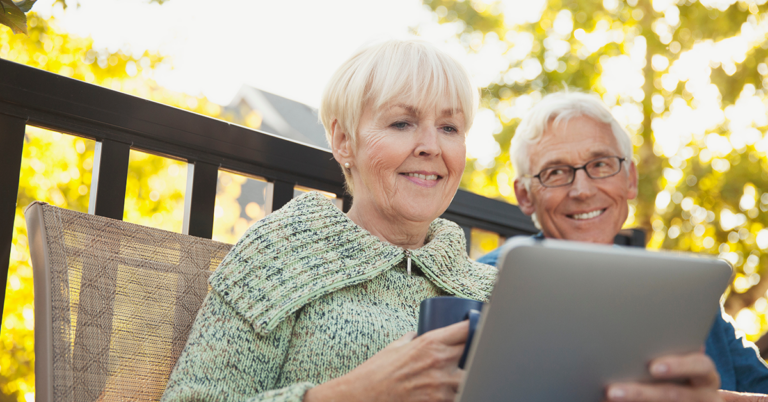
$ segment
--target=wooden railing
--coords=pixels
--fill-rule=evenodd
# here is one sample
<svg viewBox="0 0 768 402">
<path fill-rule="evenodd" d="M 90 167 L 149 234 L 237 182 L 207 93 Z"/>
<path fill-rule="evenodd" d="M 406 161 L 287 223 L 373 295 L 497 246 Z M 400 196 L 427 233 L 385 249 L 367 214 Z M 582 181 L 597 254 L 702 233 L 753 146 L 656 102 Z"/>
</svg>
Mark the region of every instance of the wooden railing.
<svg viewBox="0 0 768 402">
<path fill-rule="evenodd" d="M 97 141 L 91 187 L 90 213 L 115 219 L 123 218 L 130 149 L 171 157 L 188 162 L 192 167 L 187 189 L 184 216 L 184 230 L 186 234 L 207 238 L 212 236 L 218 171 L 222 169 L 264 178 L 272 183 L 271 211 L 278 209 L 292 199 L 295 185 L 331 192 L 343 200 L 343 209 L 348 210 L 352 200 L 344 193 L 342 172 L 328 151 L 240 126 L 0 59 L 0 208 L 0 276 L 7 281 L 20 169 L 26 126 L 32 125 Z M 487 230 L 505 237 L 536 232 L 534 225 L 516 206 L 460 190 L 443 216 L 464 227 L 469 245 L 472 227 Z M 617 237 L 617 243 L 644 246 L 644 233 L 637 231 Z M 0 288 L 0 303 L 5 300 L 5 283 Z"/>
</svg>

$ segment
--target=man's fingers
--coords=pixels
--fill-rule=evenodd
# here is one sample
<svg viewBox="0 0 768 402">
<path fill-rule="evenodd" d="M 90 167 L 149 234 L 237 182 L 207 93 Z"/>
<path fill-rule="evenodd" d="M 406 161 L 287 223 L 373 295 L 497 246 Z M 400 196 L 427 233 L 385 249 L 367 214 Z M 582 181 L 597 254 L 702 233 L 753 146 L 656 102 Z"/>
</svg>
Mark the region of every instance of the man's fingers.
<svg viewBox="0 0 768 402">
<path fill-rule="evenodd" d="M 654 378 L 661 379 L 685 379 L 690 381 L 692 386 L 697 387 L 707 387 L 717 389 L 720 385 L 719 377 L 714 364 L 710 358 L 701 352 L 680 356 L 667 356 L 653 360 L 649 368 L 651 374 Z"/>
<path fill-rule="evenodd" d="M 728 391 L 720 390 L 719 393 L 725 402 L 768 402 L 768 395 L 762 394 L 740 393 Z"/>
<path fill-rule="evenodd" d="M 608 401 L 621 402 L 659 402 L 665 401 L 692 402 L 722 402 L 717 392 L 710 390 L 703 390 L 675 384 L 653 384 L 625 383 L 623 384 L 613 384 L 609 386 L 606 392 L 606 398 Z"/>
<path fill-rule="evenodd" d="M 428 336 L 446 345 L 457 345 L 466 343 L 468 337 L 469 325 L 468 319 L 461 322 L 428 332 L 421 336 Z"/>
</svg>

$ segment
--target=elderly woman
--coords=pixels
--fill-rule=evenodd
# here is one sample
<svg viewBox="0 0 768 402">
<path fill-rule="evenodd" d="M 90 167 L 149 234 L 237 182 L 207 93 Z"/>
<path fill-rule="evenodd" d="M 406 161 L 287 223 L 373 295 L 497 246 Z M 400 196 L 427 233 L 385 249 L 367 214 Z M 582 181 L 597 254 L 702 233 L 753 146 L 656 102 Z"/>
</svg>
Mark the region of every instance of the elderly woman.
<svg viewBox="0 0 768 402">
<path fill-rule="evenodd" d="M 414 338 L 420 301 L 430 297 L 452 295 L 484 301 L 490 293 L 496 270 L 468 259 L 463 231 L 454 223 L 438 218 L 447 208 L 457 190 L 465 164 L 465 139 L 475 113 L 476 95 L 466 72 L 457 62 L 428 44 L 414 41 L 390 41 L 364 49 L 342 65 L 330 81 L 322 99 L 321 116 L 335 158 L 343 168 L 349 192 L 354 194 L 354 203 L 346 215 L 320 194 L 307 193 L 254 225 L 237 244 L 210 278 L 211 290 L 195 322 L 185 348 L 171 376 L 163 400 L 335 401 L 453 400 L 463 372 L 456 367 L 467 337 L 467 323 L 461 323 Z"/>
</svg>

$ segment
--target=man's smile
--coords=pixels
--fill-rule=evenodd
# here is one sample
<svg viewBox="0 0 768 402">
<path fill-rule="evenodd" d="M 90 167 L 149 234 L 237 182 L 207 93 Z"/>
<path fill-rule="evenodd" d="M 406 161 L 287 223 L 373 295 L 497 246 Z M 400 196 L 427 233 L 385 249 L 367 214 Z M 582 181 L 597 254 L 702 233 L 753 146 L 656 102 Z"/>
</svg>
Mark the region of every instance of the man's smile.
<svg viewBox="0 0 768 402">
<path fill-rule="evenodd" d="M 595 218 L 603 214 L 607 209 L 608 208 L 602 208 L 604 209 L 599 209 L 588 212 L 573 214 L 570 215 L 566 214 L 567 217 L 571 219 L 578 220 L 586 220 Z"/>
</svg>

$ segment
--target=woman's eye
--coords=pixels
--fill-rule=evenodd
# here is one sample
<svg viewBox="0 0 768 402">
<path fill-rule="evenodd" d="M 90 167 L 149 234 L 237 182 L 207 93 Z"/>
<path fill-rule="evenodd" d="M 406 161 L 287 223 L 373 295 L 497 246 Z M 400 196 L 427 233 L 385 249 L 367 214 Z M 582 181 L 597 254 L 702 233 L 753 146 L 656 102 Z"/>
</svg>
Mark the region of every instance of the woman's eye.
<svg viewBox="0 0 768 402">
<path fill-rule="evenodd" d="M 445 126 L 444 125 L 443 130 L 449 133 L 455 133 L 459 131 L 455 128 L 456 127 L 451 126 Z"/>
<path fill-rule="evenodd" d="M 549 175 L 551 176 L 555 176 L 563 174 L 565 172 L 561 169 L 555 169 L 551 170 Z"/>
<path fill-rule="evenodd" d="M 391 126 L 398 129 L 402 130 L 408 127 L 409 124 L 406 122 L 396 122 L 391 125 Z"/>
</svg>

